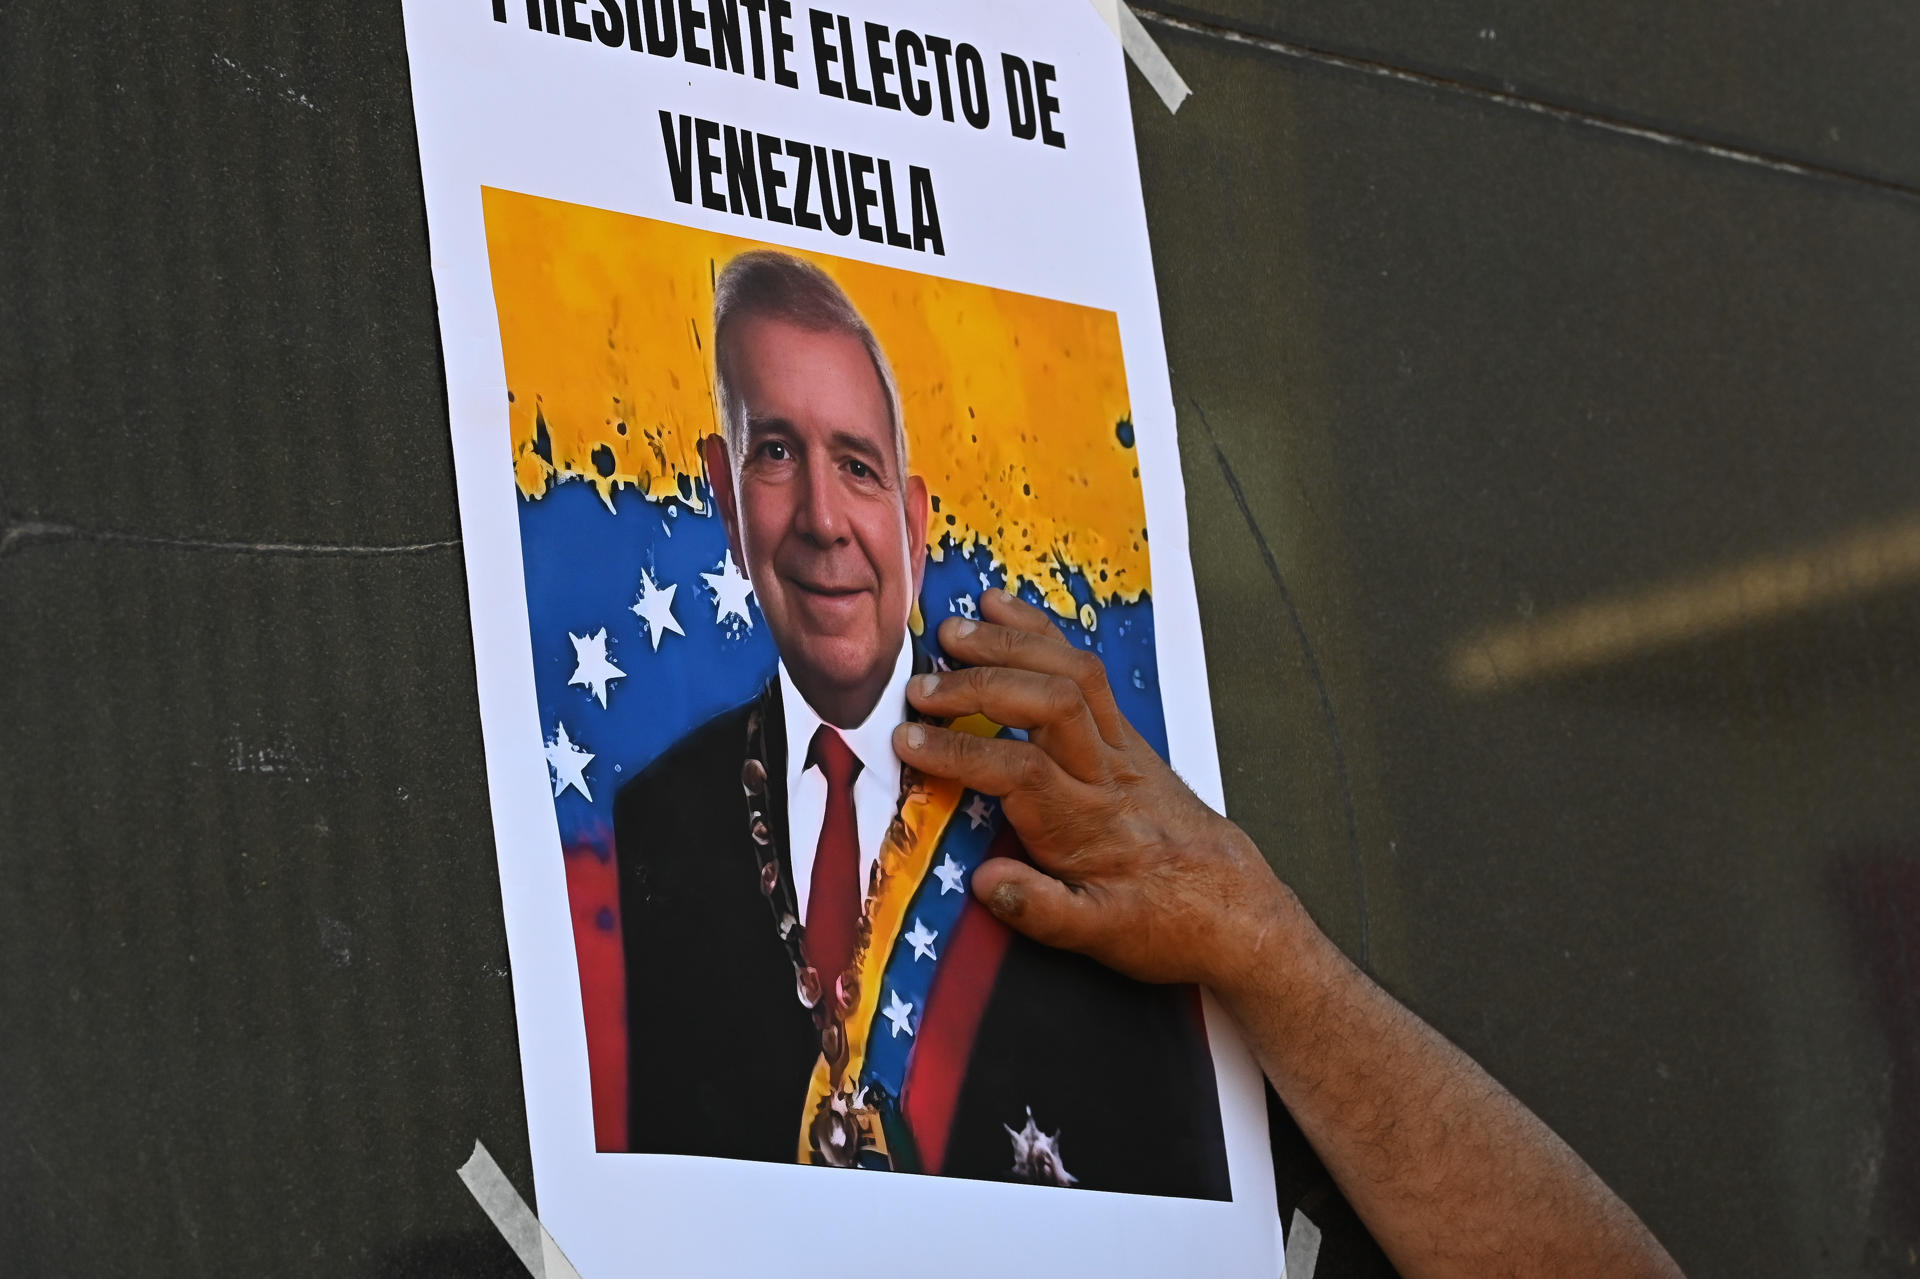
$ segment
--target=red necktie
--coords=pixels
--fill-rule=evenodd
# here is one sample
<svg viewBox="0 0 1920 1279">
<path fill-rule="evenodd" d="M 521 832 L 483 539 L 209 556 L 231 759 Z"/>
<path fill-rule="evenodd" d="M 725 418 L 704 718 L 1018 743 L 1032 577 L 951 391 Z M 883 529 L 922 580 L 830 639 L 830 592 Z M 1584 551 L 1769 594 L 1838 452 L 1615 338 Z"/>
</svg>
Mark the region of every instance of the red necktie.
<svg viewBox="0 0 1920 1279">
<path fill-rule="evenodd" d="M 807 759 L 808 766 L 818 766 L 827 782 L 827 796 L 822 825 L 811 872 L 804 944 L 807 960 L 820 974 L 827 997 L 831 999 L 835 981 L 851 961 L 863 896 L 859 884 L 859 855 L 857 825 L 852 786 L 862 764 L 832 727 L 823 724 L 813 737 Z"/>
</svg>

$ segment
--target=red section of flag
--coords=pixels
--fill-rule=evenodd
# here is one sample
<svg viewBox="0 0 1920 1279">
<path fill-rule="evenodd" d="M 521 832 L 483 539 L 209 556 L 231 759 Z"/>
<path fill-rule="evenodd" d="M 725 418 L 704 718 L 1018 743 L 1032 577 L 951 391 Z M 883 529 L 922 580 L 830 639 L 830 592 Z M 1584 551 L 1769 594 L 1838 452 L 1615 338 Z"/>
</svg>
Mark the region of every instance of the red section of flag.
<svg viewBox="0 0 1920 1279">
<path fill-rule="evenodd" d="M 901 1111 L 914 1135 L 925 1173 L 939 1174 L 942 1170 L 953 1117 L 979 1025 L 992 994 L 1012 933 L 975 901 L 969 900 L 947 944 L 934 978 L 902 1088 Z M 1027 860 L 1025 851 L 1010 827 L 1004 827 L 989 851 L 989 856 Z"/>
<path fill-rule="evenodd" d="M 611 849 L 603 850 L 586 844 L 566 848 L 565 864 L 584 1015 L 597 1151 L 622 1152 L 628 1148 L 628 1053 L 624 956 L 620 917 L 617 863 Z"/>
</svg>

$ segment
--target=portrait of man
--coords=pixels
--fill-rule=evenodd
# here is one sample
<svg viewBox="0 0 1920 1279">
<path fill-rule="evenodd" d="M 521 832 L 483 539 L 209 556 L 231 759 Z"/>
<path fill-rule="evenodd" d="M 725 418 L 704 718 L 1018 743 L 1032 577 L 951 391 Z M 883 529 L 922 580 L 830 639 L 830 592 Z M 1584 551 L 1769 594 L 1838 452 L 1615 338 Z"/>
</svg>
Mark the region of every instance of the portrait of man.
<svg viewBox="0 0 1920 1279">
<path fill-rule="evenodd" d="M 778 654 L 777 670 L 753 698 L 696 726 L 619 787 L 612 809 L 625 970 L 629 1150 L 926 1173 L 1148 1194 L 1225 1198 L 1230 1194 L 1216 1087 L 1196 990 L 1135 984 L 1087 960 L 1015 937 L 970 898 L 968 875 L 984 858 L 1021 854 L 993 799 L 904 769 L 891 747 L 893 729 L 908 717 L 907 680 L 942 663 L 931 636 L 914 633 L 933 499 L 912 469 L 901 399 L 885 350 L 845 292 L 820 266 L 774 250 L 751 250 L 728 260 L 714 282 L 712 378 L 722 429 L 700 451 L 733 559 L 745 574 Z M 977 720 L 956 725 L 982 734 L 1006 731 Z"/>
</svg>

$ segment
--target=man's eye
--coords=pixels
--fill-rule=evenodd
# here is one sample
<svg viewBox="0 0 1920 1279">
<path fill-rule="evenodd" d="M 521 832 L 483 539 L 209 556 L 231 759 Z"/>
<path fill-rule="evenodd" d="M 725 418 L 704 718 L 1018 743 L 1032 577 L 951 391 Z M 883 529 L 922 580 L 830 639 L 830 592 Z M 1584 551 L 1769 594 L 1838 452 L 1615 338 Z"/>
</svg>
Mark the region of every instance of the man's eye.
<svg viewBox="0 0 1920 1279">
<path fill-rule="evenodd" d="M 785 461 L 789 456 L 789 450 L 784 443 L 777 441 L 769 441 L 762 445 L 761 451 L 763 456 L 770 460 L 777 461 Z"/>
<path fill-rule="evenodd" d="M 856 479 L 866 479 L 872 477 L 874 473 L 868 465 L 856 459 L 849 463 L 849 470 Z"/>
</svg>

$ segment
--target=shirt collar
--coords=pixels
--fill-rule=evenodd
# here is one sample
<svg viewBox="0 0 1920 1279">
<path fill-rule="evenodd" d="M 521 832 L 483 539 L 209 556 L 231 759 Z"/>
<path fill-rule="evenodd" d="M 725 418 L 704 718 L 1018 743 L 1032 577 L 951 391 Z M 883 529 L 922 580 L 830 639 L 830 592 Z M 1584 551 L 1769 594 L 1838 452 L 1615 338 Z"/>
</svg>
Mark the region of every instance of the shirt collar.
<svg viewBox="0 0 1920 1279">
<path fill-rule="evenodd" d="M 904 633 L 889 681 L 865 722 L 852 729 L 835 729 L 861 762 L 865 773 L 880 775 L 885 766 L 898 766 L 892 743 L 893 730 L 904 720 L 906 708 L 905 688 L 913 667 L 913 645 Z M 814 735 L 824 722 L 798 691 L 783 660 L 777 665 L 787 746 L 787 771 L 789 784 L 796 782 L 806 769 L 808 751 Z"/>
</svg>

